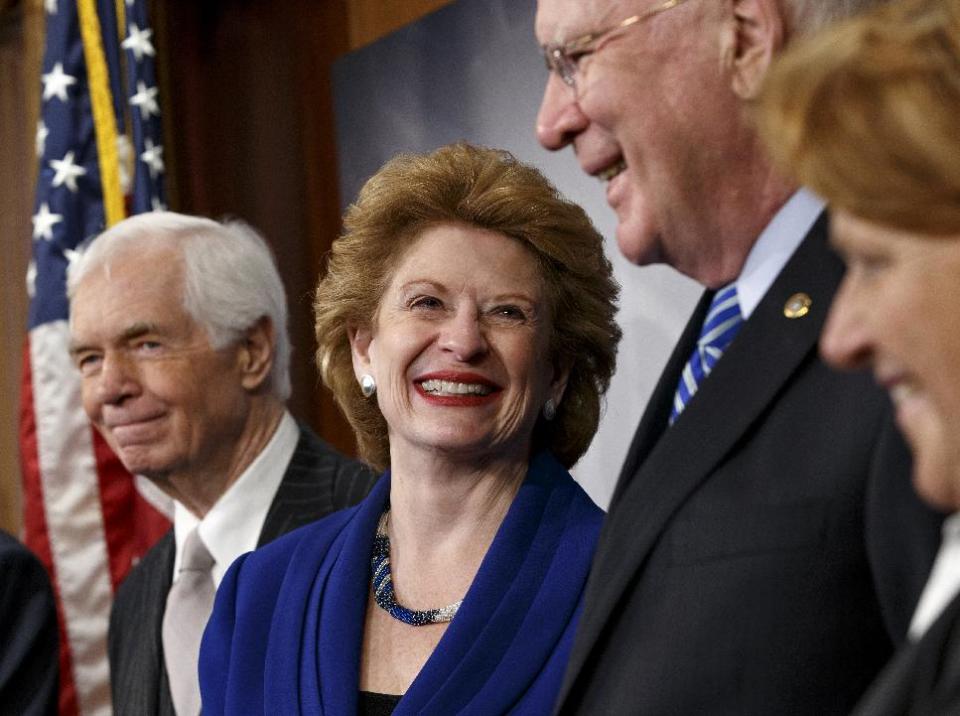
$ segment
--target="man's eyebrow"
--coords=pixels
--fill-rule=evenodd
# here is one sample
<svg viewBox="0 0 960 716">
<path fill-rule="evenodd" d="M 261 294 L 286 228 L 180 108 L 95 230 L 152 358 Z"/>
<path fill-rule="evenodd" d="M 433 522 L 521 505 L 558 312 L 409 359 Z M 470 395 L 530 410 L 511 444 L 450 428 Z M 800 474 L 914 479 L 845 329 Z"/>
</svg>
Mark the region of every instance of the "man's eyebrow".
<svg viewBox="0 0 960 716">
<path fill-rule="evenodd" d="M 160 328 L 158 324 L 147 322 L 136 322 L 127 327 L 117 336 L 116 341 L 122 343 L 139 337 L 147 334 L 159 332 Z M 88 350 L 92 350 L 94 347 L 88 344 L 71 342 L 68 347 L 69 355 L 74 356 Z"/>
<path fill-rule="evenodd" d="M 143 322 L 137 322 L 124 329 L 118 336 L 119 340 L 125 341 L 152 333 L 156 333 L 160 331 L 160 327 L 157 323 Z"/>
<path fill-rule="evenodd" d="M 71 357 L 75 357 L 79 354 L 85 352 L 90 349 L 90 346 L 79 343 L 75 343 L 71 341 L 68 347 L 68 352 Z"/>
</svg>

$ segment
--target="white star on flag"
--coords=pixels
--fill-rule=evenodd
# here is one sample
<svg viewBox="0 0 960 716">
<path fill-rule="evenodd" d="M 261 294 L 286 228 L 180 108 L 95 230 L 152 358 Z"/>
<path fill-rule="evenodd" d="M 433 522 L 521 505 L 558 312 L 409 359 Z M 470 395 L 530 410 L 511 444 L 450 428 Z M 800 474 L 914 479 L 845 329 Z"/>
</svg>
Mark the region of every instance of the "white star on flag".
<svg viewBox="0 0 960 716">
<path fill-rule="evenodd" d="M 138 62 L 142 59 L 144 55 L 155 56 L 155 51 L 150 39 L 152 35 L 152 29 L 145 28 L 141 31 L 135 23 L 130 23 L 130 29 L 128 37 L 121 44 L 122 48 L 128 50 L 132 50 Z"/>
<path fill-rule="evenodd" d="M 62 160 L 50 160 L 49 164 L 56 172 L 52 182 L 52 187 L 58 187 L 65 184 L 70 191 L 74 193 L 78 190 L 76 181 L 78 177 L 87 174 L 87 170 L 74 162 L 75 154 L 72 150 L 67 152 Z"/>
<path fill-rule="evenodd" d="M 151 198 L 152 211 L 157 212 L 161 212 L 166 211 L 167 208 L 165 204 L 161 201 L 159 197 L 155 196 Z"/>
<path fill-rule="evenodd" d="M 35 140 L 36 153 L 38 158 L 41 158 L 45 152 L 46 140 L 49 134 L 49 130 L 43 120 L 41 119 L 38 121 Z"/>
<path fill-rule="evenodd" d="M 121 190 L 125 196 L 132 190 L 133 156 L 133 145 L 125 134 L 118 134 L 116 143 L 119 162 L 119 169 Z"/>
<path fill-rule="evenodd" d="M 58 0 L 44 0 L 44 6 L 47 14 L 54 15 L 58 13 Z"/>
<path fill-rule="evenodd" d="M 68 266 L 72 266 L 77 260 L 81 258 L 82 252 L 78 250 L 67 248 L 69 249 L 64 249 L 63 253 L 68 262 Z"/>
<path fill-rule="evenodd" d="M 27 293 L 30 298 L 34 298 L 36 291 L 36 287 L 37 269 L 35 261 L 31 259 L 30 263 L 29 263 L 26 275 L 26 287 Z"/>
<path fill-rule="evenodd" d="M 44 239 L 48 241 L 53 240 L 52 227 L 63 220 L 63 215 L 51 213 L 47 201 L 41 204 L 37 213 L 32 218 L 33 228 L 33 239 Z"/>
<path fill-rule="evenodd" d="M 140 159 L 148 166 L 151 178 L 156 178 L 157 175 L 164 172 L 165 168 L 162 156 L 163 149 L 162 145 L 154 145 L 150 138 L 145 138 L 145 151 L 141 153 Z"/>
<path fill-rule="evenodd" d="M 143 120 L 149 119 L 152 114 L 159 116 L 160 112 L 156 98 L 159 90 L 155 87 L 148 88 L 143 81 L 138 81 L 137 86 L 137 93 L 130 98 L 130 104 L 140 108 L 141 116 Z"/>
<path fill-rule="evenodd" d="M 68 100 L 67 93 L 67 88 L 77 83 L 76 77 L 68 75 L 64 72 L 62 63 L 57 62 L 54 66 L 51 72 L 42 75 L 43 91 L 42 98 L 45 102 L 55 96 L 62 101 L 66 102 Z"/>
</svg>

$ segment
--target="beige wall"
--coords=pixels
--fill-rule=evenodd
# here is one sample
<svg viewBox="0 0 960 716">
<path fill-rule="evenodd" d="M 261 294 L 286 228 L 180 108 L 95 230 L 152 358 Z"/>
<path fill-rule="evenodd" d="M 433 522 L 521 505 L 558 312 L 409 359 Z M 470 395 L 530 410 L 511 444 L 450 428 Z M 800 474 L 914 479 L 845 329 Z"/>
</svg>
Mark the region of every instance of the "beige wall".
<svg viewBox="0 0 960 716">
<path fill-rule="evenodd" d="M 17 442 L 17 426 L 22 354 L 25 337 L 27 297 L 25 291 L 25 275 L 30 253 L 32 188 L 35 174 L 34 137 L 39 105 L 39 73 L 42 57 L 42 0 L 0 3 L 0 243 L 0 397 L 0 527 L 14 533 L 20 528 L 19 464 Z"/>
<path fill-rule="evenodd" d="M 17 439 L 20 374 L 25 332 L 27 302 L 24 279 L 30 251 L 31 221 L 35 167 L 34 136 L 39 106 L 39 78 L 42 56 L 43 0 L 0 0 L 0 240 L 3 244 L 0 261 L 0 400 L 0 528 L 15 532 L 20 528 L 20 480 Z M 347 0 L 345 5 L 349 49 L 356 49 L 446 4 L 451 0 Z M 176 156 L 169 156 L 168 167 L 178 160 Z"/>
</svg>

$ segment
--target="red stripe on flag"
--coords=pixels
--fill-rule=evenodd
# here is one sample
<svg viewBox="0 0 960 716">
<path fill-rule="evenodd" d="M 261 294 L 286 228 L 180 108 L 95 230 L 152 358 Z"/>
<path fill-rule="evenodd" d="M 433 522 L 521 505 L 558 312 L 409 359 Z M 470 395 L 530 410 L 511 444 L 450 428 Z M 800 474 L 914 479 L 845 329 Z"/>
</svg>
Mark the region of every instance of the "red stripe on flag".
<svg viewBox="0 0 960 716">
<path fill-rule="evenodd" d="M 28 335 L 23 353 L 20 413 L 20 445 L 22 468 L 24 519 L 24 542 L 39 558 L 47 570 L 54 588 L 60 645 L 60 656 L 59 661 L 60 679 L 59 712 L 60 716 L 75 716 L 78 712 L 70 648 L 64 625 L 65 621 L 55 567 L 48 534 L 40 472 L 35 417 L 33 407 L 32 369 Z"/>
</svg>

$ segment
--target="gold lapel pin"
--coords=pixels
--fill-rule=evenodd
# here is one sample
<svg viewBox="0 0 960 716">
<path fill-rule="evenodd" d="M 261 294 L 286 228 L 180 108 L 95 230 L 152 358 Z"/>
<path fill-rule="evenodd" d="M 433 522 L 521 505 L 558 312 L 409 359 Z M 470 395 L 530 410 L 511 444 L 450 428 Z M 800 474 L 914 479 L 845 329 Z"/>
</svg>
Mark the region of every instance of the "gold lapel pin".
<svg viewBox="0 0 960 716">
<path fill-rule="evenodd" d="M 786 302 L 784 306 L 784 317 L 791 319 L 801 318 L 808 314 L 813 301 L 807 293 L 799 292 L 792 295 Z"/>
</svg>

